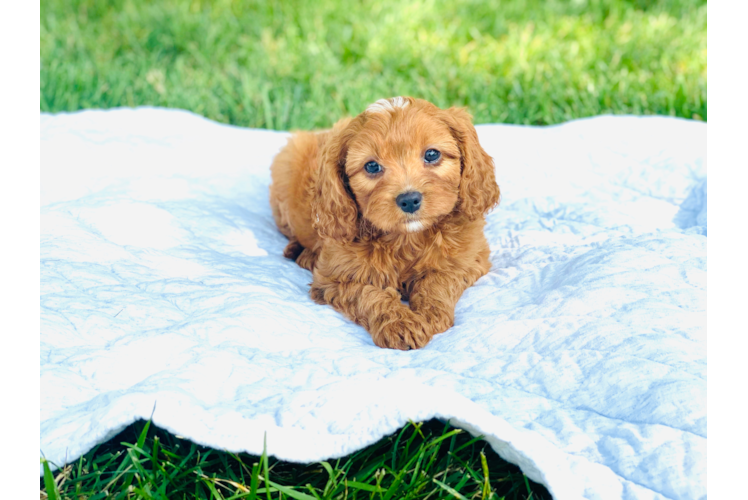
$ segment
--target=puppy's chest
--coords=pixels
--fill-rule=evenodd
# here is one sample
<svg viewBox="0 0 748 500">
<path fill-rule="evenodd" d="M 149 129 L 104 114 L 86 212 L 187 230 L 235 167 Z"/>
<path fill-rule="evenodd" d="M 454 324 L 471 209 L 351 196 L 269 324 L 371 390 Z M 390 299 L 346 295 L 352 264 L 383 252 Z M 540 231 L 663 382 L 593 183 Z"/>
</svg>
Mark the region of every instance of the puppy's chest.
<svg viewBox="0 0 748 500">
<path fill-rule="evenodd" d="M 444 268 L 449 266 L 447 258 L 439 252 L 431 248 L 420 248 L 416 246 L 404 246 L 396 249 L 382 249 L 379 261 L 387 264 L 381 268 L 387 276 L 386 280 L 388 285 L 399 289 L 403 295 L 407 296 L 414 283 L 420 279 L 431 270 Z"/>
</svg>

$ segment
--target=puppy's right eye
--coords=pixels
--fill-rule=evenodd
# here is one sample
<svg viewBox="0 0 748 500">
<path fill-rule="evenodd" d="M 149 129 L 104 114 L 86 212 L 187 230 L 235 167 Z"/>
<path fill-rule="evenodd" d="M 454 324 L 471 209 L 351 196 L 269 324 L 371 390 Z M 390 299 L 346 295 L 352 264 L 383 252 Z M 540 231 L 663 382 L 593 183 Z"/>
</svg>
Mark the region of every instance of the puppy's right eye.
<svg viewBox="0 0 748 500">
<path fill-rule="evenodd" d="M 368 161 L 364 166 L 364 168 L 368 174 L 374 174 L 378 173 L 382 171 L 382 167 L 377 162 L 373 161 Z"/>
</svg>

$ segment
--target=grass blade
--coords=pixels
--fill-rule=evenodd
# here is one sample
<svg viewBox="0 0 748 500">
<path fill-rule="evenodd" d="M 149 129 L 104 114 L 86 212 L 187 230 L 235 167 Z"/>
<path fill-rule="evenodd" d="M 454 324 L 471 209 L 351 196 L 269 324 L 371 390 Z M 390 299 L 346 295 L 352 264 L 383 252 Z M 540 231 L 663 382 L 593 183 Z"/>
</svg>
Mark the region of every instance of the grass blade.
<svg viewBox="0 0 748 500">
<path fill-rule="evenodd" d="M 258 491 L 260 470 L 260 463 L 253 463 L 250 484 L 250 491 L 249 500 L 256 500 L 257 495 Z"/>
<path fill-rule="evenodd" d="M 452 495 L 460 500 L 468 500 L 466 497 L 461 494 L 455 489 L 436 479 L 433 479 L 433 482 Z"/>
<path fill-rule="evenodd" d="M 58 490 L 52 473 L 47 460 L 41 457 L 41 462 L 43 467 L 45 488 L 49 500 L 57 500 L 60 498 L 60 494 Z"/>
<path fill-rule="evenodd" d="M 527 490 L 528 495 L 528 500 L 531 498 L 533 494 L 531 490 L 527 476 L 523 474 L 523 477 L 525 485 Z"/>
<path fill-rule="evenodd" d="M 262 457 L 262 461 L 264 468 L 264 477 L 265 481 L 266 489 L 267 500 L 271 500 L 270 490 L 269 487 L 270 483 L 269 476 L 269 469 L 267 451 L 267 434 L 265 431 L 264 437 L 263 452 Z"/>
<path fill-rule="evenodd" d="M 149 421 L 146 421 L 142 431 L 141 432 L 138 438 L 137 443 L 137 447 L 142 449 L 144 445 L 151 422 L 151 420 L 147 420 Z"/>
<path fill-rule="evenodd" d="M 297 500 L 318 500 L 319 497 L 316 498 L 312 496 L 299 492 L 290 487 L 284 486 L 268 480 L 268 484 L 279 491 L 286 494 L 288 496 Z M 268 490 L 268 499 L 269 497 L 269 488 Z"/>
<path fill-rule="evenodd" d="M 384 500 L 390 500 L 398 491 L 403 477 L 406 473 L 408 469 L 401 469 L 396 475 L 395 479 L 392 484 L 388 489 L 386 495 L 384 496 Z"/>
<path fill-rule="evenodd" d="M 375 486 L 368 484 L 355 481 L 346 481 L 346 484 L 351 487 L 361 490 L 377 493 L 383 493 L 386 491 L 379 486 Z"/>
<path fill-rule="evenodd" d="M 412 424 L 409 422 L 398 434 L 393 446 L 392 451 L 392 464 L 391 466 L 394 471 L 397 467 L 396 466 L 396 457 L 399 443 L 404 433 L 409 429 Z"/>
<path fill-rule="evenodd" d="M 337 483 L 337 478 L 338 474 L 336 474 L 328 462 L 319 462 L 325 469 L 328 474 L 329 478 L 327 482 L 323 491 L 323 496 L 326 497 L 331 490 L 334 490 Z"/>
<path fill-rule="evenodd" d="M 491 490 L 490 485 L 489 475 L 489 471 L 485 454 L 481 450 L 480 454 L 481 464 L 483 472 L 484 478 L 482 494 L 482 498 L 483 500 L 487 499 L 490 495 Z"/>
</svg>

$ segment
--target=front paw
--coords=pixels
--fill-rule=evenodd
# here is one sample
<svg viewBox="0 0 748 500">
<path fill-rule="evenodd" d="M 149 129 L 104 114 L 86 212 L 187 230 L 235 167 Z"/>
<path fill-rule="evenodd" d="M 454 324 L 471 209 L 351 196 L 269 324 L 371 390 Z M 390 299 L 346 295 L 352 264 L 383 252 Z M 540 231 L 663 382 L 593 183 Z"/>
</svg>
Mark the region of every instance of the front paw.
<svg viewBox="0 0 748 500">
<path fill-rule="evenodd" d="M 412 318 L 403 318 L 381 326 L 376 332 L 372 332 L 372 337 L 376 345 L 380 347 L 403 350 L 418 349 L 424 347 L 430 340 L 432 336 L 428 331 L 428 326 L 419 320 Z"/>
<path fill-rule="evenodd" d="M 451 309 L 445 309 L 444 307 L 436 306 L 425 301 L 420 296 L 411 298 L 410 304 L 411 310 L 421 317 L 423 322 L 428 325 L 433 334 L 443 333 L 454 325 L 454 311 Z"/>
</svg>

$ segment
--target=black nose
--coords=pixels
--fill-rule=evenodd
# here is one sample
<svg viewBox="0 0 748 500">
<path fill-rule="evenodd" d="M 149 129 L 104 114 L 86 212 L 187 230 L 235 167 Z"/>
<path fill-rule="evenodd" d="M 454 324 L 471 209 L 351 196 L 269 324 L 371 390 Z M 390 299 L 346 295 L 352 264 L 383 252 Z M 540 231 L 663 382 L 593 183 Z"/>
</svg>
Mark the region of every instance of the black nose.
<svg viewBox="0 0 748 500">
<path fill-rule="evenodd" d="M 419 192 L 409 192 L 397 196 L 396 201 L 401 210 L 407 213 L 412 213 L 420 209 L 422 198 L 422 194 Z"/>
</svg>

